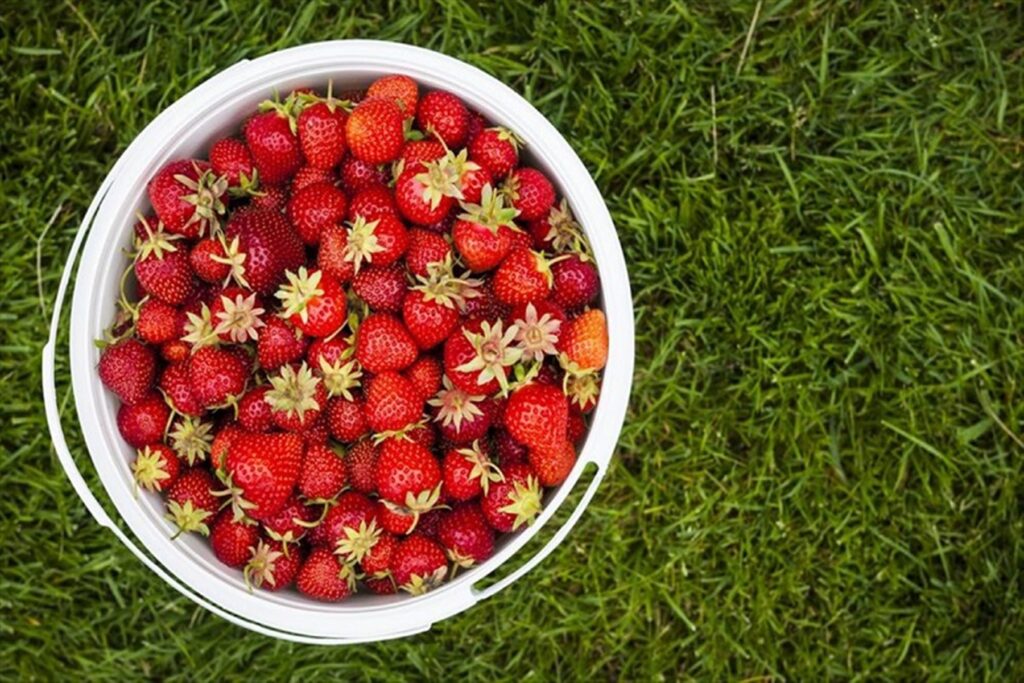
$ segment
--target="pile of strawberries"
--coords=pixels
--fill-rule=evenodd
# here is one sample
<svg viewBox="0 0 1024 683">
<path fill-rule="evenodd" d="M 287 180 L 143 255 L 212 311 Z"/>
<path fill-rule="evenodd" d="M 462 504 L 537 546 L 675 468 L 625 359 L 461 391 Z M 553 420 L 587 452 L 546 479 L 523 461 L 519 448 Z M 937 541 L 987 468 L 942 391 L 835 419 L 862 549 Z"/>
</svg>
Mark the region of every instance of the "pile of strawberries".
<svg viewBox="0 0 1024 683">
<path fill-rule="evenodd" d="M 116 422 L 124 439 L 138 451 L 131 468 L 139 487 L 164 495 L 168 517 L 180 532 L 206 534 L 217 559 L 243 572 L 248 585 L 274 591 L 294 584 L 301 593 L 322 601 L 340 601 L 361 587 L 376 593 L 423 592 L 492 555 L 497 535 L 530 525 L 541 509 L 545 487 L 558 486 L 569 475 L 597 397 L 608 345 L 605 315 L 595 305 L 600 281 L 580 228 L 544 173 L 520 163 L 520 142 L 512 131 L 489 125 L 450 92 L 426 92 L 407 76 L 389 75 L 358 92 L 322 96 L 307 89 L 264 104 L 244 124 L 240 136 L 217 140 L 206 159 L 172 160 L 149 181 L 148 196 L 154 213 L 135 224 L 133 261 L 124 278 L 118 316 L 102 346 L 98 375 L 121 402 Z"/>
</svg>

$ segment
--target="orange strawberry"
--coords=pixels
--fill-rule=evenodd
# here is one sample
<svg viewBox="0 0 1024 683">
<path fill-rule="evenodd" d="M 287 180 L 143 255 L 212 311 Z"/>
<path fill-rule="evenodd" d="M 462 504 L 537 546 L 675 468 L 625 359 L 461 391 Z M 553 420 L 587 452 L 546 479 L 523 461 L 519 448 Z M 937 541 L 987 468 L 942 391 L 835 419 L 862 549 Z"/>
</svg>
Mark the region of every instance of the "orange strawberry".
<svg viewBox="0 0 1024 683">
<path fill-rule="evenodd" d="M 599 309 L 590 309 L 574 319 L 568 322 L 559 340 L 559 348 L 570 363 L 575 365 L 577 370 L 600 370 L 606 365 L 608 352 L 608 332 L 605 314 Z"/>
</svg>

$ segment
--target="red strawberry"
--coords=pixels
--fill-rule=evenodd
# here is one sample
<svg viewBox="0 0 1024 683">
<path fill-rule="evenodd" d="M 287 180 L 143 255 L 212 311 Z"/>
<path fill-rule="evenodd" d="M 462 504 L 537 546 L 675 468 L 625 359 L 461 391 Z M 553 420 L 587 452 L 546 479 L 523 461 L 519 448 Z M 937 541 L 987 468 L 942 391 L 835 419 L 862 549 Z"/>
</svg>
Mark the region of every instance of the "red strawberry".
<svg viewBox="0 0 1024 683">
<path fill-rule="evenodd" d="M 353 357 L 354 351 L 347 340 L 338 336 L 329 339 L 321 338 L 314 341 L 307 354 L 309 365 L 320 375 L 329 397 L 342 396 L 350 400 L 354 397 L 352 390 L 359 386 L 362 373 Z"/>
<path fill-rule="evenodd" d="M 203 535 L 209 535 L 208 523 L 212 523 L 214 516 L 220 507 L 220 501 L 212 492 L 220 487 L 208 470 L 201 468 L 192 468 L 182 472 L 175 483 L 167 491 L 167 518 L 175 524 L 178 530 L 175 535 L 185 532 L 197 532 Z"/>
<path fill-rule="evenodd" d="M 300 431 L 310 428 L 316 421 L 327 403 L 327 394 L 320 378 L 315 376 L 304 361 L 298 369 L 290 365 L 284 365 L 278 374 L 270 376 L 270 381 L 273 388 L 266 394 L 265 401 L 271 405 L 271 416 L 276 426 L 287 431 Z"/>
<path fill-rule="evenodd" d="M 599 291 L 600 283 L 597 271 L 591 261 L 581 259 L 579 255 L 573 254 L 564 259 L 555 263 L 551 269 L 553 280 L 552 299 L 566 309 L 573 309 L 580 308 L 589 304 L 595 299 Z"/>
<path fill-rule="evenodd" d="M 139 285 L 153 297 L 172 305 L 177 306 L 183 303 L 195 293 L 195 285 L 188 252 L 177 247 L 174 243 L 175 238 L 167 235 L 158 227 L 157 231 L 149 233 L 147 239 L 141 242 L 135 258 L 135 272 Z"/>
<path fill-rule="evenodd" d="M 494 182 L 494 178 L 489 170 L 485 167 L 480 165 L 475 162 L 463 163 L 464 169 L 460 176 L 459 183 L 459 187 L 462 193 L 462 201 L 466 203 L 476 204 L 480 202 L 482 198 L 482 193 L 485 186 L 490 185 Z"/>
<path fill-rule="evenodd" d="M 564 325 L 565 315 L 558 306 L 547 301 L 531 302 L 517 306 L 508 319 L 517 329 L 515 339 L 523 353 L 523 360 L 543 361 L 547 356 L 557 355 L 557 345 Z M 544 373 L 555 372 L 552 366 L 544 365 L 537 377 L 537 381 L 543 383 L 558 383 L 560 376 L 543 377 Z"/>
<path fill-rule="evenodd" d="M 292 128 L 288 114 L 284 107 L 276 107 L 271 110 L 255 115 L 246 122 L 243 128 L 243 133 L 254 162 L 260 182 L 264 185 L 274 185 L 286 182 L 297 170 L 301 165 L 303 160 L 298 140 Z"/>
<path fill-rule="evenodd" d="M 247 520 L 234 520 L 231 510 L 224 510 L 215 519 L 210 530 L 210 544 L 215 556 L 223 563 L 231 567 L 242 567 L 250 560 L 253 549 L 259 538 L 259 534 L 257 526 Z"/>
<path fill-rule="evenodd" d="M 373 547 L 380 534 L 380 530 L 377 524 L 377 505 L 365 496 L 355 492 L 345 492 L 339 498 L 336 505 L 330 508 L 317 531 L 322 535 L 323 544 L 335 551 L 347 561 L 358 561 Z"/>
<path fill-rule="evenodd" d="M 254 434 L 240 431 L 231 440 L 225 467 L 231 483 L 233 505 L 237 513 L 243 513 L 259 521 L 270 519 L 284 507 L 301 472 L 303 445 L 301 438 L 294 434 Z"/>
<path fill-rule="evenodd" d="M 415 534 L 401 541 L 392 554 L 389 570 L 396 584 L 404 590 L 414 595 L 420 595 L 442 584 L 447 574 L 447 560 L 443 549 L 435 542 L 419 534 Z"/>
<path fill-rule="evenodd" d="M 567 200 L 563 198 L 558 206 L 552 208 L 547 216 L 539 218 L 529 222 L 529 230 L 533 238 L 534 248 L 559 253 L 569 251 L 578 252 L 584 252 L 586 248 L 583 238 L 580 225 L 575 221 Z"/>
<path fill-rule="evenodd" d="M 455 386 L 471 394 L 488 396 L 495 393 L 501 388 L 507 386 L 507 377 L 510 367 L 520 360 L 523 352 L 513 344 L 516 332 L 514 326 L 505 330 L 501 319 L 492 324 L 486 321 L 474 321 L 457 328 L 444 344 L 444 360 L 445 372 Z"/>
<path fill-rule="evenodd" d="M 226 287 L 215 295 L 209 307 L 210 321 L 214 331 L 220 340 L 226 342 L 242 343 L 258 340 L 259 330 L 265 326 L 263 319 L 265 312 L 264 303 L 255 293 L 238 287 Z"/>
<path fill-rule="evenodd" d="M 212 169 L 215 175 L 226 179 L 229 188 L 239 188 L 247 190 L 256 186 L 257 177 L 251 153 L 244 143 L 240 140 L 231 137 L 218 140 L 210 148 L 209 156 Z"/>
<path fill-rule="evenodd" d="M 411 425 L 404 433 L 404 437 L 410 441 L 418 444 L 428 449 L 432 449 L 437 439 L 436 431 L 431 424 L 423 421 Z"/>
<path fill-rule="evenodd" d="M 296 543 L 305 536 L 310 527 L 315 525 L 317 514 L 314 509 L 303 504 L 298 498 L 292 495 L 277 513 L 261 521 L 267 537 L 288 545 Z"/>
<path fill-rule="evenodd" d="M 180 337 L 183 333 L 185 317 L 180 310 L 171 305 L 156 299 L 147 299 L 139 307 L 138 317 L 136 323 L 136 330 L 139 336 L 143 341 L 153 344 L 157 344 Z"/>
<path fill-rule="evenodd" d="M 511 465 L 527 463 L 528 448 L 518 442 L 504 429 L 494 431 L 493 439 L 497 453 L 499 463 L 503 468 Z"/>
<path fill-rule="evenodd" d="M 491 482 L 501 481 L 504 476 L 481 449 L 478 443 L 474 443 L 473 447 L 447 451 L 442 464 L 444 486 L 443 489 L 453 500 L 464 501 L 479 497 L 488 490 Z"/>
<path fill-rule="evenodd" d="M 511 435 L 519 442 L 533 448 L 551 447 L 565 439 L 568 419 L 568 402 L 560 388 L 537 383 L 533 383 L 519 388 L 511 394 L 506 405 L 504 416 L 505 425 Z"/>
<path fill-rule="evenodd" d="M 408 244 L 408 232 L 400 220 L 390 215 L 382 215 L 378 218 L 368 221 L 360 216 L 353 221 L 350 228 L 343 238 L 337 229 L 324 230 L 319 256 L 319 265 L 326 271 L 332 273 L 343 282 L 350 280 L 366 263 L 381 267 L 394 263 L 404 254 Z"/>
<path fill-rule="evenodd" d="M 136 457 L 131 466 L 133 477 L 137 486 L 152 492 L 161 492 L 166 490 L 174 484 L 179 476 L 181 468 L 181 462 L 171 448 L 161 443 L 154 443 L 137 450 Z"/>
<path fill-rule="evenodd" d="M 447 443 L 453 446 L 462 446 L 484 437 L 491 426 L 493 409 L 489 400 L 485 400 L 483 396 L 468 394 L 462 390 L 454 387 L 449 383 L 428 403 L 436 408 L 435 421 L 439 423 L 439 431 Z"/>
<path fill-rule="evenodd" d="M 518 164 L 518 150 L 521 143 L 517 137 L 510 131 L 504 128 L 498 127 L 482 130 L 468 145 L 469 158 L 483 167 L 489 170 L 494 178 L 502 178 L 508 175 Z"/>
<path fill-rule="evenodd" d="M 370 439 L 365 439 L 353 445 L 346 455 L 345 461 L 349 477 L 349 482 L 353 489 L 361 493 L 368 494 L 376 491 L 374 476 L 376 465 L 377 450 Z"/>
<path fill-rule="evenodd" d="M 354 279 L 353 288 L 357 295 L 365 301 L 372 311 L 395 313 L 401 311 L 407 283 L 404 270 L 396 264 L 386 267 L 371 267 L 362 269 Z"/>
<path fill-rule="evenodd" d="M 519 464 L 503 466 L 504 481 L 493 482 L 481 503 L 481 508 L 489 524 L 497 531 L 506 532 L 516 531 L 522 526 L 531 524 L 542 509 L 541 493 L 536 475 L 529 465 Z"/>
<path fill-rule="evenodd" d="M 555 192 L 553 186 L 544 174 L 537 169 L 526 167 L 515 169 L 509 177 L 503 190 L 509 197 L 513 207 L 519 211 L 519 219 L 526 221 L 536 220 L 548 216 L 555 202 Z"/>
<path fill-rule="evenodd" d="M 342 283 L 350 282 L 354 278 L 356 249 L 349 247 L 349 239 L 350 231 L 341 225 L 326 226 L 320 236 L 320 242 L 317 257 L 317 266 L 326 274 Z M 360 264 L 363 259 L 360 255 Z"/>
<path fill-rule="evenodd" d="M 183 159 L 170 162 L 160 169 L 148 183 L 147 192 L 151 204 L 160 221 L 170 233 L 193 239 L 203 236 L 208 228 L 215 229 L 225 211 L 222 196 L 227 189 L 228 181 L 215 175 L 206 161 Z"/>
<path fill-rule="evenodd" d="M 367 97 L 388 99 L 394 101 L 400 108 L 405 116 L 410 117 L 415 114 L 418 98 L 418 85 L 413 79 L 404 75 L 394 74 L 380 77 L 369 86 L 366 93 Z"/>
<path fill-rule="evenodd" d="M 104 385 L 120 398 L 125 404 L 136 404 L 148 396 L 153 384 L 156 368 L 156 359 L 152 349 L 134 338 L 130 338 L 106 347 L 101 354 L 98 367 L 99 376 Z"/>
<path fill-rule="evenodd" d="M 321 182 L 307 186 L 293 194 L 287 204 L 287 215 L 298 234 L 307 245 L 319 244 L 320 236 L 325 226 L 340 224 L 344 218 L 347 206 L 347 199 L 344 192 L 328 183 Z"/>
<path fill-rule="evenodd" d="M 433 162 L 421 163 L 407 167 L 398 178 L 395 185 L 395 200 L 400 213 L 407 220 L 420 225 L 429 225 L 443 219 L 455 205 L 455 198 L 460 194 L 457 179 L 447 172 L 444 160 Z"/>
<path fill-rule="evenodd" d="M 273 425 L 271 405 L 264 399 L 271 388 L 269 385 L 262 385 L 251 389 L 244 394 L 238 404 L 238 421 L 246 431 L 260 433 L 269 431 Z"/>
<path fill-rule="evenodd" d="M 325 500 L 335 497 L 346 485 L 347 479 L 345 461 L 340 455 L 330 448 L 324 445 L 312 445 L 307 447 L 302 469 L 298 483 L 299 492 L 307 498 Z"/>
<path fill-rule="evenodd" d="M 387 439 L 381 444 L 376 466 L 375 482 L 381 499 L 414 513 L 421 513 L 430 509 L 436 504 L 440 492 L 441 472 L 436 459 L 428 449 L 418 444 L 399 439 Z"/>
<path fill-rule="evenodd" d="M 182 362 L 187 359 L 191 351 L 191 345 L 186 342 L 179 340 L 170 340 L 160 345 L 160 355 L 165 361 L 173 363 Z"/>
<path fill-rule="evenodd" d="M 350 156 L 341 163 L 340 174 L 344 188 L 352 195 L 364 189 L 375 186 L 386 186 L 388 182 L 388 175 L 378 166 Z"/>
<path fill-rule="evenodd" d="M 409 140 L 403 146 L 399 161 L 402 169 L 415 167 L 421 162 L 430 162 L 439 160 L 447 154 L 447 151 L 442 143 L 434 139 L 428 139 L 426 140 Z"/>
<path fill-rule="evenodd" d="M 421 229 L 413 229 L 408 232 L 409 242 L 405 257 L 406 263 L 410 271 L 414 275 L 426 277 L 429 273 L 428 266 L 437 263 L 444 263 L 451 253 L 451 245 L 439 234 Z"/>
<path fill-rule="evenodd" d="M 346 598 L 355 591 L 355 571 L 347 565 L 341 563 L 331 550 L 323 548 L 313 548 L 298 571 L 296 583 L 299 592 L 313 599 L 325 602 L 337 602 Z"/>
<path fill-rule="evenodd" d="M 531 448 L 528 455 L 529 463 L 533 468 L 541 485 L 547 487 L 560 485 L 568 476 L 576 461 L 576 452 L 571 442 L 566 439 L 550 446 Z"/>
<path fill-rule="evenodd" d="M 494 550 L 494 533 L 478 504 L 461 504 L 441 517 L 438 536 L 450 559 L 460 567 L 469 567 L 482 563 L 492 555 Z"/>
<path fill-rule="evenodd" d="M 283 544 L 273 540 L 261 539 L 252 549 L 251 556 L 244 568 L 243 575 L 248 585 L 272 591 L 279 590 L 288 586 L 294 581 L 302 563 L 301 553 L 294 549 L 285 554 Z"/>
<path fill-rule="evenodd" d="M 447 339 L 459 323 L 459 313 L 454 299 L 428 285 L 423 288 L 416 288 L 406 292 L 402 306 L 403 321 L 419 348 L 425 350 L 433 348 Z"/>
<path fill-rule="evenodd" d="M 162 441 L 164 432 L 171 414 L 167 405 L 161 396 L 155 392 L 150 392 L 133 404 L 122 404 L 118 410 L 117 423 L 120 434 L 129 445 L 135 448 L 142 448 L 148 444 Z"/>
<path fill-rule="evenodd" d="M 461 214 L 452 229 L 453 242 L 466 266 L 472 271 L 481 272 L 494 268 L 503 260 L 512 246 L 512 232 L 514 228 L 515 209 L 505 208 L 501 196 L 488 185 L 483 188 L 480 205 L 464 204 L 465 213 Z"/>
<path fill-rule="evenodd" d="M 368 163 L 377 164 L 392 161 L 398 157 L 404 140 L 403 121 L 404 117 L 400 108 L 394 101 L 381 98 L 371 98 L 359 103 L 352 112 L 346 123 L 346 137 L 353 156 Z"/>
<path fill-rule="evenodd" d="M 378 522 L 383 529 L 388 533 L 400 536 L 406 535 L 410 533 L 417 527 L 420 515 L 405 511 L 404 508 L 387 506 L 383 502 L 379 505 L 378 512 Z"/>
<path fill-rule="evenodd" d="M 596 406 L 600 391 L 598 371 L 574 371 L 565 373 L 564 380 L 564 390 L 570 401 L 571 406 L 570 419 L 574 413 L 589 413 Z M 569 429 L 569 439 L 575 444 L 585 431 L 585 427 L 570 422 Z M 583 416 L 578 415 L 580 422 Z"/>
<path fill-rule="evenodd" d="M 389 577 L 389 566 L 391 557 L 399 542 L 395 535 L 385 531 L 379 537 L 370 551 L 365 554 L 360 561 L 360 566 L 367 577 L 377 578 L 379 579 Z"/>
<path fill-rule="evenodd" d="M 200 419 L 187 416 L 183 417 L 175 421 L 168 435 L 168 439 L 177 455 L 191 467 L 198 461 L 205 461 L 212 449 L 212 437 L 210 433 L 213 425 Z"/>
<path fill-rule="evenodd" d="M 224 404 L 237 399 L 244 390 L 249 373 L 249 369 L 240 357 L 226 350 L 210 346 L 206 346 L 197 350 L 188 361 L 188 375 L 193 394 L 201 405 L 208 408 Z"/>
<path fill-rule="evenodd" d="M 244 431 L 237 424 L 232 422 L 224 425 L 216 433 L 210 446 L 210 451 L 209 456 L 211 467 L 216 472 L 220 472 L 223 468 L 233 438 Z"/>
<path fill-rule="evenodd" d="M 299 192 L 310 186 L 318 184 L 326 184 L 334 187 L 337 183 L 337 178 L 331 171 L 313 167 L 314 166 L 302 166 L 293 177 L 289 186 L 290 194 L 294 195 Z"/>
<path fill-rule="evenodd" d="M 581 370 L 600 370 L 606 365 L 608 352 L 608 333 L 605 315 L 600 309 L 591 309 L 568 322 L 560 338 L 559 347 L 571 364 L 570 368 Z"/>
<path fill-rule="evenodd" d="M 534 301 L 541 301 L 547 298 L 551 290 L 552 278 L 550 265 L 542 253 L 520 247 L 512 249 L 495 272 L 492 285 L 495 296 L 500 301 L 509 305 L 524 304 Z"/>
<path fill-rule="evenodd" d="M 466 140 L 469 122 L 469 112 L 460 99 L 450 93 L 442 91 L 433 91 L 424 96 L 420 101 L 416 111 L 416 119 L 418 128 L 428 133 L 434 134 L 450 148 L 462 147 Z"/>
<path fill-rule="evenodd" d="M 343 443 L 351 443 L 356 441 L 366 434 L 369 430 L 364 413 L 365 402 L 361 395 L 356 394 L 351 401 L 341 396 L 329 399 L 327 407 L 327 416 L 329 432 L 332 437 Z"/>
<path fill-rule="evenodd" d="M 237 253 L 245 256 L 232 271 L 237 281 L 260 294 L 268 294 L 274 291 L 287 270 L 294 270 L 305 263 L 306 257 L 302 242 L 284 216 L 274 211 L 252 209 L 234 212 L 226 233 L 230 245 L 237 236 L 238 240 Z"/>
<path fill-rule="evenodd" d="M 421 418 L 423 407 L 423 400 L 416 388 L 408 379 L 394 372 L 386 371 L 375 376 L 368 386 L 366 392 L 366 403 L 364 411 L 367 422 L 376 433 L 402 430 Z"/>
<path fill-rule="evenodd" d="M 389 189 L 382 185 L 374 185 L 361 190 L 354 195 L 347 209 L 346 218 L 351 222 L 361 215 L 366 221 L 371 221 L 385 215 L 390 215 L 398 218 L 398 211 L 393 197 Z"/>
<path fill-rule="evenodd" d="M 424 401 L 434 396 L 441 389 L 443 369 L 438 359 L 428 355 L 422 355 L 405 371 L 405 375 L 415 387 Z"/>
<path fill-rule="evenodd" d="M 193 271 L 202 281 L 213 284 L 225 282 L 231 276 L 232 268 L 227 257 L 227 252 L 219 239 L 210 237 L 197 241 L 189 253 L 189 263 Z"/>
<path fill-rule="evenodd" d="M 363 368 L 373 373 L 378 373 L 389 370 L 402 370 L 411 365 L 418 355 L 417 346 L 407 330 L 399 320 L 386 313 L 374 313 L 364 319 L 357 332 L 355 356 Z"/>
<path fill-rule="evenodd" d="M 284 187 L 280 185 L 263 185 L 259 191 L 253 194 L 250 205 L 254 209 L 280 212 L 284 210 L 288 197 L 288 193 Z"/>
<path fill-rule="evenodd" d="M 338 165 L 346 153 L 345 129 L 348 115 L 335 99 L 329 97 L 323 101 L 317 101 L 305 107 L 299 115 L 297 121 L 297 129 L 300 146 L 308 164 L 313 167 L 323 169 L 331 169 Z"/>
<path fill-rule="evenodd" d="M 281 314 L 304 333 L 312 337 L 326 337 L 338 331 L 347 320 L 347 300 L 345 291 L 338 280 L 320 270 L 307 271 L 306 267 L 300 267 L 297 274 L 289 270 L 285 274 L 288 282 L 279 289 L 275 296 L 282 301 L 283 310 Z"/>
<path fill-rule="evenodd" d="M 189 375 L 187 362 L 168 364 L 161 374 L 158 385 L 160 390 L 171 407 L 178 413 L 189 416 L 199 416 L 203 414 L 205 407 L 196 397 L 192 389 L 192 384 Z"/>
<path fill-rule="evenodd" d="M 288 322 L 276 316 L 269 316 L 266 321 L 266 327 L 261 330 L 257 350 L 257 357 L 261 367 L 266 370 L 276 370 L 285 364 L 299 360 L 305 355 L 307 340 L 301 332 Z"/>
</svg>

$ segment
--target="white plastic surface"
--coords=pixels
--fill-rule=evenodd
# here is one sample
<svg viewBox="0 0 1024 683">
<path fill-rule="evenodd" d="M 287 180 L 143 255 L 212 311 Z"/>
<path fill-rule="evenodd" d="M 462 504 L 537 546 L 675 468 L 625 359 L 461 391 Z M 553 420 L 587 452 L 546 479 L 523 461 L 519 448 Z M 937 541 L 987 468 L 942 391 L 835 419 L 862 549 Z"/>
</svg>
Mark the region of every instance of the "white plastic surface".
<svg viewBox="0 0 1024 683">
<path fill-rule="evenodd" d="M 75 468 L 61 431 L 53 378 L 53 355 L 61 302 L 74 261 L 73 252 L 60 285 L 50 337 L 43 359 L 48 421 L 61 462 L 90 512 L 167 582 L 198 603 L 240 625 L 272 636 L 305 642 L 334 643 L 380 640 L 419 632 L 502 590 L 534 567 L 564 539 L 596 491 L 611 456 L 624 418 L 633 371 L 633 319 L 628 277 L 615 230 L 597 187 L 572 149 L 539 112 L 501 82 L 458 60 L 412 46 L 372 41 L 339 41 L 302 46 L 238 64 L 200 85 L 158 116 L 132 143 L 110 173 L 86 217 L 73 249 L 88 235 L 75 285 L 71 319 L 70 357 L 74 394 L 83 436 L 105 490 L 125 522 L 158 563 L 139 550 L 107 516 Z M 578 461 L 567 481 L 547 496 L 546 507 L 532 527 L 503 541 L 488 561 L 424 596 L 359 596 L 338 605 L 317 604 L 293 592 L 248 592 L 239 573 L 218 563 L 202 538 L 183 538 L 173 541 L 157 495 L 134 497 L 128 465 L 134 454 L 116 432 L 116 399 L 103 389 L 94 370 L 99 356 L 93 344 L 111 318 L 134 212 L 146 210 L 145 183 L 164 162 L 184 156 L 205 155 L 211 141 L 234 129 L 262 98 L 300 86 L 322 87 L 332 78 L 335 90 L 364 85 L 384 73 L 406 73 L 426 87 L 450 90 L 491 120 L 511 128 L 524 138 L 529 161 L 549 174 L 566 197 L 590 240 L 602 278 L 602 296 L 610 330 L 609 361 L 591 429 Z M 543 527 L 571 491 L 588 462 L 599 468 L 575 510 L 549 542 L 516 571 L 483 591 L 472 586 L 509 559 Z"/>
</svg>

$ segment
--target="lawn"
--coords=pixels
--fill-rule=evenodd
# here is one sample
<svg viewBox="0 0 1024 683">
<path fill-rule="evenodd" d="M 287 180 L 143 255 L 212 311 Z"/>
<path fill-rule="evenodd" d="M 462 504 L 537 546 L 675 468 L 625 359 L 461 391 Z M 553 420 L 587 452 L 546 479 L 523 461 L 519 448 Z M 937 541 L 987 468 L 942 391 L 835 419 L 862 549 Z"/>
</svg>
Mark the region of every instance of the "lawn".
<svg viewBox="0 0 1024 683">
<path fill-rule="evenodd" d="M 538 8 L 532 3 L 359 3 L 343 9 L 315 3 L 102 3 L 2 3 L 1 183 L 0 310 L 0 678 L 50 680 L 69 673 L 95 680 L 198 679 L 552 680 L 1019 679 L 1024 675 L 1024 349 L 1024 248 L 1024 9 L 1014 2 L 560 2 Z M 553 121 L 591 169 L 615 219 L 630 271 L 636 310 L 638 359 L 631 405 L 613 465 L 583 521 L 559 550 L 515 587 L 418 637 L 378 645 L 327 649 L 276 642 L 229 625 L 178 596 L 93 523 L 60 472 L 45 429 L 38 362 L 60 270 L 85 208 L 116 156 L 158 112 L 196 84 L 239 59 L 302 43 L 334 38 L 381 38 L 427 46 L 473 63 L 516 88 Z"/>
</svg>

